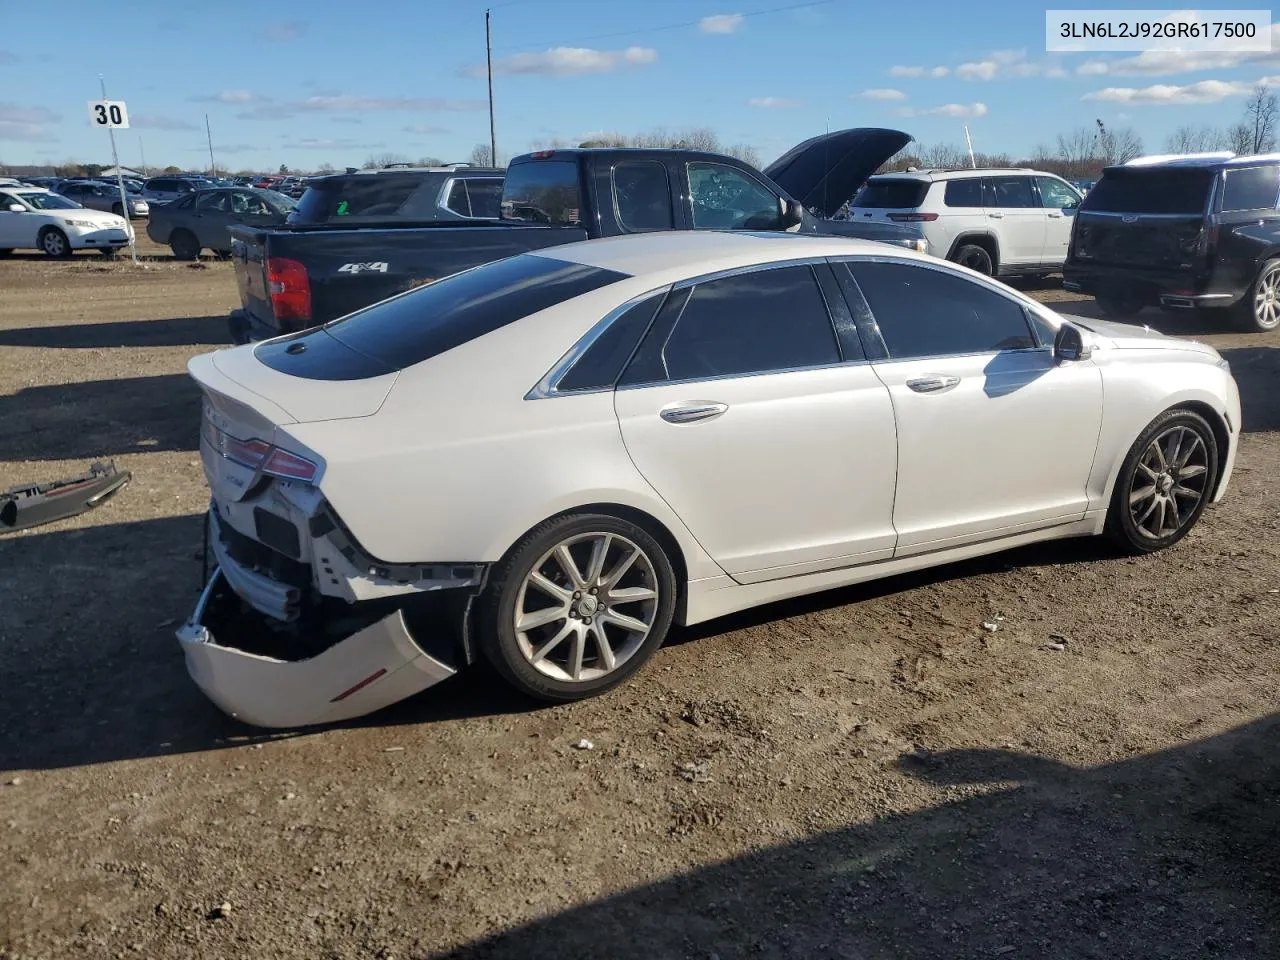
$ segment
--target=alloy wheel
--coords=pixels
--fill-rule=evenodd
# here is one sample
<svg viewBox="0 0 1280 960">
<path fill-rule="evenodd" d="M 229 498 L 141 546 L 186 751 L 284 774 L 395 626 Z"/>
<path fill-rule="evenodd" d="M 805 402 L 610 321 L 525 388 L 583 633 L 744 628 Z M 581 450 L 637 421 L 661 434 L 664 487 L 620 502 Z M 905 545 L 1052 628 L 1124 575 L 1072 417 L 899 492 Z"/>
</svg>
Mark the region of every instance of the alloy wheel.
<svg viewBox="0 0 1280 960">
<path fill-rule="evenodd" d="M 1209 454 L 1203 439 L 1196 431 L 1186 426 L 1172 426 L 1154 437 L 1138 461 L 1134 470 L 1129 493 L 1129 510 L 1135 527 L 1142 536 L 1155 540 L 1162 540 L 1178 532 L 1192 516 L 1206 493 L 1209 476 Z"/>
<path fill-rule="evenodd" d="M 65 252 L 66 242 L 62 235 L 55 231 L 51 231 L 45 234 L 43 244 L 43 248 L 47 255 L 56 257 L 60 256 Z"/>
<path fill-rule="evenodd" d="M 1254 316 L 1257 326 L 1261 329 L 1270 330 L 1280 325 L 1280 268 L 1272 270 L 1261 278 L 1257 285 L 1254 300 Z"/>
<path fill-rule="evenodd" d="M 652 629 L 659 605 L 658 580 L 652 560 L 638 544 L 616 533 L 591 532 L 568 537 L 543 555 L 532 567 L 517 594 L 514 613 L 514 631 L 520 651 L 531 666 L 546 676 L 560 681 L 581 682 L 595 680 L 614 672 L 634 656 Z"/>
</svg>

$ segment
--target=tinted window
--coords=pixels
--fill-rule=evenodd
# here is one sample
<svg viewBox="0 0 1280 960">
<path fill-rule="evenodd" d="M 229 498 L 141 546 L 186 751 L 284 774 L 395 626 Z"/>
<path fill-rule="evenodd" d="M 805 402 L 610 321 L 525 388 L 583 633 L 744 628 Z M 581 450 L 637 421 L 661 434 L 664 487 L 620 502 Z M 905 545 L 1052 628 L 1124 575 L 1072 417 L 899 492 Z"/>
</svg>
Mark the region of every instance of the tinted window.
<svg viewBox="0 0 1280 960">
<path fill-rule="evenodd" d="M 977 178 L 953 180 L 947 182 L 945 187 L 944 200 L 945 205 L 949 207 L 984 207 L 984 201 L 982 187 L 983 180 Z"/>
<path fill-rule="evenodd" d="M 509 166 L 505 180 L 501 204 L 501 217 L 505 219 L 562 225 L 580 225 L 582 221 L 582 204 L 577 165 L 574 161 L 535 160 Z"/>
<path fill-rule="evenodd" d="M 838 363 L 841 357 L 826 305 L 810 266 L 795 266 L 736 275 L 696 285 L 662 352 L 668 378 L 678 380 L 763 372 Z"/>
<path fill-rule="evenodd" d="M 1080 197 L 1074 190 L 1065 183 L 1055 178 L 1049 177 L 1036 177 L 1041 199 L 1041 205 L 1048 209 L 1072 209 L 1079 205 Z"/>
<path fill-rule="evenodd" d="M 608 389 L 614 386 L 653 317 L 667 294 L 665 290 L 636 304 L 617 317 L 591 344 L 567 372 L 559 378 L 555 388 L 561 391 Z"/>
<path fill-rule="evenodd" d="M 780 199 L 761 184 L 738 169 L 722 164 L 706 162 L 694 162 L 687 165 L 692 207 L 693 227 L 700 229 L 734 229 L 761 230 L 776 229 L 781 225 Z"/>
<path fill-rule="evenodd" d="M 1280 166 L 1267 166 L 1226 170 L 1222 206 L 1222 211 L 1250 210 L 1276 207 L 1277 195 L 1280 190 Z"/>
<path fill-rule="evenodd" d="M 314 371 L 305 364 L 313 338 L 327 337 L 378 363 L 380 373 L 399 370 L 435 356 L 537 312 L 625 278 L 624 274 L 589 266 L 532 255 L 521 255 L 466 271 L 364 309 L 295 338 L 273 341 L 257 348 L 256 356 L 270 367 L 313 379 L 352 379 L 330 373 L 331 363 L 317 363 Z M 297 342 L 305 345 L 302 353 L 286 354 L 285 347 L 297 350 Z"/>
<path fill-rule="evenodd" d="M 635 232 L 674 229 L 673 209 L 666 167 L 662 163 L 651 161 L 629 161 L 616 164 L 612 170 L 614 201 L 619 222 L 624 230 Z"/>
<path fill-rule="evenodd" d="M 196 197 L 195 202 L 197 211 L 203 213 L 223 213 L 228 212 L 230 198 L 228 193 L 224 191 L 202 193 Z"/>
<path fill-rule="evenodd" d="M 354 222 L 383 220 L 396 217 L 418 189 L 427 185 L 429 191 L 426 201 L 428 208 L 434 207 L 435 199 L 434 192 L 439 189 L 439 180 L 427 183 L 428 178 L 417 176 L 370 174 L 321 181 L 314 185 L 305 193 L 294 211 L 291 222 L 306 223 L 322 223 L 331 221 Z"/>
<path fill-rule="evenodd" d="M 855 207 L 876 208 L 916 208 L 923 202 L 929 186 L 927 182 L 912 180 L 878 180 L 874 179 L 867 182 L 857 193 L 851 205 Z"/>
<path fill-rule="evenodd" d="M 194 200 L 192 196 L 187 196 L 174 201 L 168 205 L 168 209 L 172 210 L 185 209 L 189 209 L 193 204 Z"/>
<path fill-rule="evenodd" d="M 1039 206 L 1032 191 L 1030 177 L 997 177 L 990 180 L 994 191 L 995 206 L 1005 208 L 1029 208 Z"/>
<path fill-rule="evenodd" d="M 960 276 L 910 264 L 862 261 L 848 265 L 869 305 L 892 359 L 978 353 L 1036 347 L 1022 307 L 1012 300 Z"/>
<path fill-rule="evenodd" d="M 503 188 L 503 179 L 496 178 L 478 178 L 465 180 L 471 209 L 471 216 L 478 218 L 499 219 L 501 211 L 500 206 Z"/>
<path fill-rule="evenodd" d="M 467 193 L 467 188 L 465 180 L 455 180 L 451 185 L 445 203 L 450 210 L 463 216 L 471 216 L 469 199 Z"/>
<path fill-rule="evenodd" d="M 255 216 L 270 215 L 274 212 L 262 195 L 244 191 L 232 191 L 231 196 L 231 206 L 232 212 L 241 215 Z"/>
<path fill-rule="evenodd" d="M 1107 169 L 1104 175 L 1085 196 L 1080 209 L 1087 211 L 1146 214 L 1177 214 L 1198 215 L 1203 212 L 1214 175 L 1213 171 L 1202 169 L 1138 168 Z"/>
<path fill-rule="evenodd" d="M 146 184 L 146 188 L 153 191 L 162 192 L 172 190 L 171 181 L 160 179 L 155 179 L 150 181 Z"/>
</svg>

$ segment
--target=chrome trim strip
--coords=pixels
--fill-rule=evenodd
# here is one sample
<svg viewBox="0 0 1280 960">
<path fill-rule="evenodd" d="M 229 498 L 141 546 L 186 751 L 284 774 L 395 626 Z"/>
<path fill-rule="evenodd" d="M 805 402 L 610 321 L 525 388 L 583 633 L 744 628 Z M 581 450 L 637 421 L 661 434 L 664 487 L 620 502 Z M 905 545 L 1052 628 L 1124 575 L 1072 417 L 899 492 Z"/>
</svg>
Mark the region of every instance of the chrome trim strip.
<svg viewBox="0 0 1280 960">
<path fill-rule="evenodd" d="M 617 392 L 621 391 L 688 384 L 707 383 L 748 378 L 782 375 L 803 372 L 818 371 L 865 366 L 869 366 L 873 362 L 863 359 L 833 363 L 773 369 L 769 370 L 680 379 L 673 379 L 621 385 L 615 388 Z"/>
<path fill-rule="evenodd" d="M 744 266 L 726 269 L 676 282 L 672 286 L 673 290 L 683 289 L 727 277 L 803 265 L 815 266 L 825 263 L 829 258 L 820 256 L 816 256 L 752 264 Z"/>
</svg>

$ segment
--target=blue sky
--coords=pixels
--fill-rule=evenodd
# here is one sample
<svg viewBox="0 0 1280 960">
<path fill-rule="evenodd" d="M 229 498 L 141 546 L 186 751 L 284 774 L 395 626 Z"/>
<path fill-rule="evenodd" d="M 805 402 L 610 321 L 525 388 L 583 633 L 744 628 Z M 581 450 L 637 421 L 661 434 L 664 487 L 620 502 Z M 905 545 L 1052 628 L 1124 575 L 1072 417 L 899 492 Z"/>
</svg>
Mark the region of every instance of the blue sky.
<svg viewBox="0 0 1280 960">
<path fill-rule="evenodd" d="M 975 4 L 838 0 L 797 5 L 795 0 L 497 0 L 492 4 L 498 151 L 515 154 L 554 137 L 575 141 L 597 131 L 710 126 L 725 143 L 749 142 L 767 162 L 794 143 L 824 129 L 864 125 L 898 126 L 924 143 L 961 142 L 968 122 L 977 149 L 1019 155 L 1069 129 L 1102 119 L 1112 126 L 1132 125 L 1154 152 L 1179 125 L 1223 125 L 1237 120 L 1252 82 L 1267 76 L 1280 83 L 1280 35 L 1271 52 L 1045 54 L 1045 6 L 1005 0 Z M 110 161 L 106 135 L 89 127 L 85 102 L 98 94 L 98 74 L 104 73 L 110 98 L 127 100 L 134 128 L 118 135 L 122 163 L 138 165 L 141 143 L 149 165 L 207 166 L 203 117 L 208 113 L 218 165 L 234 169 L 357 165 L 379 152 L 462 160 L 489 135 L 485 105 L 483 3 L 464 0 L 307 1 L 224 0 L 216 5 L 133 0 L 122 31 L 109 8 L 74 0 L 61 13 L 0 34 L 0 162 Z"/>
</svg>

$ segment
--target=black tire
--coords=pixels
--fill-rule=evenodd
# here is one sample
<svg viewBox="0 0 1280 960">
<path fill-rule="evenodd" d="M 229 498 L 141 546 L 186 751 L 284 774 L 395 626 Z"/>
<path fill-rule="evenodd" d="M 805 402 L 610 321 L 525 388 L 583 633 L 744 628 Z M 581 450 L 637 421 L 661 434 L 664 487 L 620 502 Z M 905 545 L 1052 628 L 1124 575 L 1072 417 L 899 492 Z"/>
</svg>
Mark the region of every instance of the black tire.
<svg viewBox="0 0 1280 960">
<path fill-rule="evenodd" d="M 637 524 L 609 514 L 569 514 L 546 521 L 525 535 L 494 568 L 478 603 L 476 623 L 480 650 L 500 675 L 522 693 L 548 702 L 568 702 L 595 696 L 624 682 L 642 668 L 664 641 L 676 608 L 677 583 L 671 560 L 658 540 Z M 565 570 L 551 555 L 559 545 L 580 537 L 584 545 L 591 534 L 620 538 L 601 561 L 604 573 L 623 555 L 629 548 L 627 541 L 642 552 L 643 559 L 635 560 L 626 576 L 613 585 L 638 583 L 657 592 L 656 600 L 612 603 L 603 589 L 597 615 L 625 606 L 635 613 L 635 603 L 653 603 L 651 608 L 636 613 L 638 619 L 648 618 L 648 631 L 630 652 L 626 648 L 633 632 L 607 633 L 598 615 L 592 628 L 605 635 L 610 657 L 623 655 L 627 658 L 599 676 L 576 681 L 550 676 L 534 665 L 522 649 L 522 637 L 527 647 L 545 644 L 549 636 L 583 622 L 580 614 L 562 616 L 518 635 L 516 629 L 516 602 L 528 604 L 525 583 L 536 567 L 554 581 L 556 570 Z M 598 672 L 605 661 L 596 640 L 584 639 L 579 672 Z M 573 636 L 569 635 L 543 660 L 547 670 L 559 670 L 557 659 L 563 653 L 572 664 Z M 565 575 L 565 605 L 592 602 L 585 585 L 571 600 L 572 584 Z M 580 570 L 585 558 L 577 556 Z M 586 667 L 588 650 L 592 666 Z M 549 593 L 545 599 L 556 606 Z"/>
<path fill-rule="evenodd" d="M 99 251 L 100 255 L 106 259 L 114 259 L 117 255 L 118 251 L 117 248 L 111 247 L 104 248 L 100 248 Z"/>
<path fill-rule="evenodd" d="M 1183 409 L 1172 409 L 1160 414 L 1142 432 L 1129 450 L 1118 474 L 1107 518 L 1107 533 L 1127 552 L 1140 554 L 1165 549 L 1182 539 L 1196 523 L 1214 494 L 1219 468 L 1219 453 L 1215 436 L 1208 422 L 1199 414 Z M 1160 461 L 1167 461 L 1172 454 L 1174 469 L 1158 473 L 1143 462 L 1148 460 L 1157 437 L 1161 442 Z M 1176 504 L 1176 527 L 1168 527 L 1165 519 L 1171 503 Z M 1178 497 L 1178 488 L 1194 490 L 1199 496 L 1190 507 L 1190 497 Z M 1147 488 L 1153 491 L 1151 498 L 1142 498 L 1135 503 L 1134 498 Z M 1158 522 L 1154 512 L 1143 518 L 1148 506 L 1159 513 Z M 1176 468 L 1177 457 L 1186 457 L 1182 468 Z M 1166 531 L 1158 536 L 1147 524 Z M 1201 446 L 1197 448 L 1191 436 L 1197 438 Z M 1157 506 L 1158 499 L 1164 499 L 1165 506 Z M 1193 476 L 1191 467 L 1202 471 Z M 1180 437 L 1175 448 L 1173 436 Z"/>
<path fill-rule="evenodd" d="M 169 244 L 175 258 L 179 260 L 189 261 L 198 260 L 201 248 L 195 235 L 184 229 L 180 229 L 173 232 L 170 237 Z"/>
<path fill-rule="evenodd" d="M 57 259 L 68 259 L 74 254 L 66 234 L 56 227 L 45 227 L 40 231 L 37 240 L 39 247 L 47 256 Z"/>
<path fill-rule="evenodd" d="M 970 268 L 986 276 L 994 276 L 995 268 L 991 255 L 984 247 L 974 244 L 964 244 L 957 248 L 952 257 L 953 262 Z"/>
<path fill-rule="evenodd" d="M 1280 259 L 1273 259 L 1264 264 L 1247 293 L 1235 307 L 1237 326 L 1248 332 L 1269 332 L 1280 328 Z"/>
<path fill-rule="evenodd" d="M 0 248 L 0 257 L 7 257 L 13 253 L 13 248 Z"/>
<path fill-rule="evenodd" d="M 1146 304 L 1137 298 L 1114 295 L 1096 295 L 1095 304 L 1100 314 L 1105 318 L 1123 322 L 1137 315 Z"/>
</svg>

